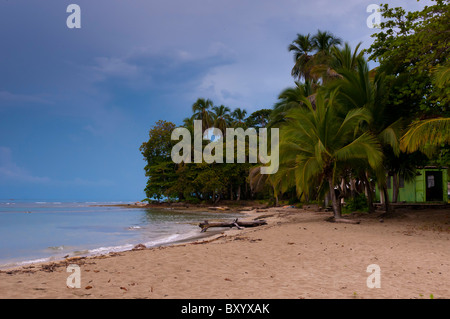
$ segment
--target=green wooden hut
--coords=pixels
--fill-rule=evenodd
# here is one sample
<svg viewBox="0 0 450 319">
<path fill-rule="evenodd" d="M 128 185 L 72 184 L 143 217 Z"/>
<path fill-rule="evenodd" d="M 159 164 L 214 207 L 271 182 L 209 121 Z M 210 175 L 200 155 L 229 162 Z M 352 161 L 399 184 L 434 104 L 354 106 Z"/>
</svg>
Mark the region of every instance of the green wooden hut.
<svg viewBox="0 0 450 319">
<path fill-rule="evenodd" d="M 402 178 L 399 178 L 399 187 L 398 202 L 415 203 L 448 203 L 448 179 L 447 168 L 425 167 L 417 170 L 416 176 L 414 180 L 409 182 L 404 181 Z M 393 186 L 393 177 L 389 176 L 387 180 L 388 195 L 391 202 L 392 199 L 393 191 L 392 184 Z M 380 191 L 378 187 L 376 189 L 376 200 L 380 202 Z"/>
</svg>

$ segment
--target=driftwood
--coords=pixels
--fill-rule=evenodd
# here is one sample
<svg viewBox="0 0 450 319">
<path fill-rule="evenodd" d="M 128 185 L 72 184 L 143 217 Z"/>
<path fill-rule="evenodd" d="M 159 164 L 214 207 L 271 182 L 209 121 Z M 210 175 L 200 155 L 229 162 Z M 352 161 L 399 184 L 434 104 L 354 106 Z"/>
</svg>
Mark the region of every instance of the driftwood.
<svg viewBox="0 0 450 319">
<path fill-rule="evenodd" d="M 237 227 L 238 229 L 242 229 L 242 227 L 255 227 L 268 224 L 264 220 L 250 221 L 240 221 L 236 219 L 231 222 L 224 222 L 210 223 L 206 220 L 198 226 L 202 229 L 201 232 L 206 232 L 207 229 L 213 227 Z"/>
<path fill-rule="evenodd" d="M 258 220 L 266 218 L 275 216 L 275 214 L 264 214 L 266 215 L 261 215 L 257 217 L 256 217 L 252 220 Z"/>
<path fill-rule="evenodd" d="M 209 210 L 215 210 L 213 211 L 218 210 L 223 211 L 230 210 L 230 208 L 228 207 L 208 207 Z"/>
</svg>

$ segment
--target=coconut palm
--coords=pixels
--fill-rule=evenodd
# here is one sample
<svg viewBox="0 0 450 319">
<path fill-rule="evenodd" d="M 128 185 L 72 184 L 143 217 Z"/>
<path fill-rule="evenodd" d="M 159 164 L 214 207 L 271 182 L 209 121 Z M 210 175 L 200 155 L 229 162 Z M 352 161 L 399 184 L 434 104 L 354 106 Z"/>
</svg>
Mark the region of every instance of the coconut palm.
<svg viewBox="0 0 450 319">
<path fill-rule="evenodd" d="M 213 102 L 209 99 L 199 98 L 192 106 L 193 115 L 193 119 L 202 121 L 202 128 L 204 132 L 207 129 L 212 126 L 213 122 L 210 109 L 213 105 Z"/>
<path fill-rule="evenodd" d="M 287 113 L 287 122 L 281 127 L 280 146 L 280 168 L 284 167 L 276 174 L 279 180 L 285 178 L 287 173 L 294 177 L 297 193 L 309 193 L 314 188 L 328 184 L 329 192 L 331 197 L 335 219 L 341 217 L 340 205 L 335 194 L 335 187 L 339 170 L 346 166 L 355 165 L 367 166 L 377 169 L 381 165 L 383 157 L 378 139 L 369 132 L 361 132 L 359 128 L 361 122 L 371 123 L 370 112 L 365 108 L 356 108 L 350 111 L 344 116 L 340 116 L 338 111 L 340 107 L 336 99 L 336 91 L 331 93 L 326 100 L 322 94 L 318 94 L 316 98 L 316 107 L 314 108 L 310 101 L 304 99 L 305 108 L 294 108 Z"/>
<path fill-rule="evenodd" d="M 215 106 L 212 108 L 213 112 L 212 114 L 213 118 L 213 126 L 221 130 L 224 135 L 226 131 L 226 129 L 230 123 L 231 117 L 231 112 L 230 108 L 223 105 L 219 105 L 221 106 Z"/>
<path fill-rule="evenodd" d="M 341 44 L 342 40 L 339 38 L 333 35 L 331 32 L 318 30 L 317 34 L 312 38 L 312 41 L 317 51 L 317 53 L 324 54 L 328 55 L 333 47 Z"/>
<path fill-rule="evenodd" d="M 334 46 L 331 49 L 331 53 L 332 59 L 330 65 L 330 67 L 338 73 L 342 70 L 355 70 L 358 68 L 358 64 L 362 61 L 364 61 L 364 52 L 359 50 L 361 45 L 361 41 L 352 52 L 350 45 L 346 42 L 343 48 L 341 48 Z"/>
<path fill-rule="evenodd" d="M 385 162 L 385 170 L 381 170 L 376 172 L 372 171 L 370 175 L 377 177 L 381 189 L 385 195 L 385 210 L 389 211 L 389 203 L 385 181 L 386 170 L 394 174 L 398 174 L 397 165 L 390 167 L 390 164 L 395 163 L 400 153 L 399 145 L 403 123 L 402 119 L 393 118 L 387 114 L 388 110 L 383 99 L 385 95 L 385 82 L 383 73 L 375 76 L 369 71 L 367 63 L 364 59 L 356 58 L 356 69 L 349 68 L 353 63 L 347 64 L 348 67 L 340 68 L 339 71 L 340 78 L 327 85 L 327 88 L 332 91 L 337 89 L 339 93 L 338 99 L 342 107 L 342 116 L 353 109 L 360 108 L 366 108 L 370 114 L 371 122 L 363 124 L 361 128 L 369 132 L 376 137 L 379 143 L 385 150 L 389 148 L 390 160 Z M 369 173 L 365 168 L 356 172 L 365 185 L 369 204 L 369 210 L 373 210 L 372 201 L 372 187 L 369 177 Z"/>
<path fill-rule="evenodd" d="M 331 50 L 341 43 L 341 39 L 336 37 L 331 33 L 327 31 L 318 30 L 317 34 L 312 38 L 313 44 L 316 50 L 312 63 L 310 71 L 313 77 L 317 80 L 321 79 L 323 84 L 324 83 L 328 82 L 330 78 L 336 77 L 336 73 L 331 66 L 332 57 Z"/>
<path fill-rule="evenodd" d="M 297 38 L 290 44 L 288 48 L 289 52 L 293 51 L 295 64 L 292 69 L 291 74 L 294 78 L 303 79 L 307 81 L 311 79 L 310 69 L 311 65 L 311 61 L 313 57 L 312 51 L 313 52 L 315 48 L 310 34 L 305 35 L 297 34 Z"/>
<path fill-rule="evenodd" d="M 245 120 L 247 113 L 246 109 L 236 108 L 232 113 L 233 122 L 234 126 L 239 127 L 241 127 L 245 125 Z"/>
</svg>

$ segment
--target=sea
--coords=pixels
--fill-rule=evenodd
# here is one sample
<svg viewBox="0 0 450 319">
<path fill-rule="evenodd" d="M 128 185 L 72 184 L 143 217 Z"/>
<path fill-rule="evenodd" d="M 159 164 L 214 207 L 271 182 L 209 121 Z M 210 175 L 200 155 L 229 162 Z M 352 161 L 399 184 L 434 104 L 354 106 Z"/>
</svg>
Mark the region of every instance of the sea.
<svg viewBox="0 0 450 319">
<path fill-rule="evenodd" d="M 129 250 L 140 244 L 150 247 L 161 246 L 197 238 L 201 233 L 197 223 L 207 220 L 226 220 L 238 217 L 238 213 L 196 212 L 177 212 L 168 208 L 163 209 L 126 207 L 132 202 L 77 202 L 43 201 L 22 201 L 9 199 L 0 201 L 0 269 L 22 266 L 35 263 L 61 260 L 66 257 L 99 255 Z M 103 205 L 126 205 L 124 206 L 105 206 Z"/>
</svg>

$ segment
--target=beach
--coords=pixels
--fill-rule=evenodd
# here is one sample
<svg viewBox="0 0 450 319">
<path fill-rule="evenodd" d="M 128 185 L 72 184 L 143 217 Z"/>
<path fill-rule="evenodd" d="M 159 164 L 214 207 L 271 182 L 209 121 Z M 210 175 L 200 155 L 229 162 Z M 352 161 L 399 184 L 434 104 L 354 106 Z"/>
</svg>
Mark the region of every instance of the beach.
<svg viewBox="0 0 450 319">
<path fill-rule="evenodd" d="M 397 299 L 401 298 L 424 299 L 450 298 L 450 211 L 446 209 L 397 209 L 392 216 L 380 217 L 379 212 L 372 214 L 355 214 L 350 217 L 361 224 L 334 223 L 325 221 L 332 213 L 290 208 L 274 208 L 247 211 L 244 219 L 249 220 L 260 217 L 267 221 L 267 225 L 251 228 L 225 230 L 197 241 L 91 257 L 69 258 L 63 261 L 31 265 L 0 271 L 0 298 L 83 298 L 100 299 L 104 298 L 197 299 L 354 299 Z M 68 288 L 67 283 L 67 265 L 79 265 L 81 280 L 81 288 Z M 379 288 L 369 288 L 368 279 L 372 274 L 370 265 L 379 266 Z M 209 228 L 206 233 L 216 231 Z"/>
</svg>

